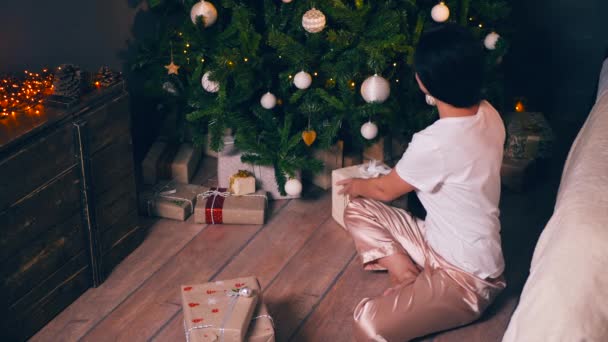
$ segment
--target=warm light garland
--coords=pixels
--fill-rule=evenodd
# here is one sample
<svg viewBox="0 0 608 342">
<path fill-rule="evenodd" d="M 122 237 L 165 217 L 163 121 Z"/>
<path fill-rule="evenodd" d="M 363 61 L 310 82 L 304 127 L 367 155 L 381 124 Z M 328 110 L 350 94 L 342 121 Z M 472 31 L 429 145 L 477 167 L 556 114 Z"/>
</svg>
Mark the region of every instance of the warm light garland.
<svg viewBox="0 0 608 342">
<path fill-rule="evenodd" d="M 0 118 L 4 118 L 11 115 L 22 112 L 30 114 L 39 114 L 43 108 L 43 98 L 48 95 L 52 94 L 53 90 L 53 74 L 49 73 L 48 69 L 44 69 L 41 73 L 34 73 L 25 71 L 25 79 L 20 79 L 13 77 L 7 77 L 0 79 Z"/>
</svg>

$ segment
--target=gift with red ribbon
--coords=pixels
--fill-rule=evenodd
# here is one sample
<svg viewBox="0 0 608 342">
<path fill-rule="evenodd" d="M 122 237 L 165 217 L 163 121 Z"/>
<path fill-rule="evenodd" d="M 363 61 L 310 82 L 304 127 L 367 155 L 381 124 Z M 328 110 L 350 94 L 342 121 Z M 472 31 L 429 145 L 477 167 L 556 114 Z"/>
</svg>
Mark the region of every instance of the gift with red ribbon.
<svg viewBox="0 0 608 342">
<path fill-rule="evenodd" d="M 265 191 L 261 190 L 252 194 L 237 196 L 230 193 L 227 188 L 212 188 L 197 196 L 197 201 L 194 213 L 196 223 L 219 224 L 263 224 L 264 222 L 267 204 L 267 196 Z"/>
</svg>

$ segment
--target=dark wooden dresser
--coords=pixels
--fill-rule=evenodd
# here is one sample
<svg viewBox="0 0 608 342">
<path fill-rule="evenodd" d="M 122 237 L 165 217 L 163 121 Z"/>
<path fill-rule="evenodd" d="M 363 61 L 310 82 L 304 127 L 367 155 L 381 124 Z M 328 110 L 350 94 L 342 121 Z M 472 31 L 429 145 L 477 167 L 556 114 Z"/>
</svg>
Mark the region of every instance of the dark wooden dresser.
<svg viewBox="0 0 608 342">
<path fill-rule="evenodd" d="M 0 290 L 2 340 L 24 340 L 31 336 L 89 288 L 100 285 L 115 266 L 140 244 L 145 234 L 145 229 L 138 224 L 137 206 L 130 126 L 129 98 L 122 82 L 109 88 L 95 91 L 83 97 L 79 104 L 68 110 L 48 108 L 39 116 L 18 115 L 0 120 L 0 259 L 2 284 Z"/>
</svg>

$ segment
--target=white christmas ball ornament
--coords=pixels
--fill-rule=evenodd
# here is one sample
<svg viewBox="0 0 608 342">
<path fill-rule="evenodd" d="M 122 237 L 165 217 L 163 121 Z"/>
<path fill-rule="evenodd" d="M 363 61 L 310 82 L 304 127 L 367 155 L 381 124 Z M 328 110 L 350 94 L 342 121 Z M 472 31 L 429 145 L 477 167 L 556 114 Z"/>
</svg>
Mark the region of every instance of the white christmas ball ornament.
<svg viewBox="0 0 608 342">
<path fill-rule="evenodd" d="M 291 0 L 282 0 L 283 3 L 290 3 L 293 1 Z"/>
<path fill-rule="evenodd" d="M 304 71 L 300 71 L 294 76 L 294 80 L 293 82 L 295 86 L 299 89 L 306 89 L 311 86 L 312 80 L 312 76 L 308 73 Z"/>
<path fill-rule="evenodd" d="M 303 15 L 302 20 L 302 25 L 304 29 L 308 32 L 312 33 L 316 33 L 321 32 L 324 28 L 326 24 L 326 19 L 324 14 L 320 11 L 314 8 L 308 11 Z"/>
<path fill-rule="evenodd" d="M 388 81 L 382 77 L 377 75 L 372 75 L 374 76 L 369 77 L 362 83 L 360 92 L 364 100 L 369 103 L 381 103 L 385 101 L 389 97 L 390 93 L 390 85 Z"/>
<path fill-rule="evenodd" d="M 277 102 L 276 96 L 270 92 L 266 92 L 261 98 L 260 102 L 262 107 L 266 109 L 271 109 L 275 107 Z"/>
<path fill-rule="evenodd" d="M 203 89 L 207 91 L 208 92 L 215 93 L 219 91 L 220 86 L 218 82 L 210 80 L 209 78 L 211 73 L 208 70 L 203 76 L 201 81 Z"/>
<path fill-rule="evenodd" d="M 297 179 L 289 179 L 285 184 L 285 192 L 290 196 L 298 196 L 301 194 L 302 190 L 302 183 Z"/>
<path fill-rule="evenodd" d="M 363 137 L 368 140 L 374 139 L 377 136 L 378 132 L 378 128 L 376 124 L 370 121 L 368 121 L 368 122 L 362 125 L 360 130 Z"/>
<path fill-rule="evenodd" d="M 214 5 L 207 1 L 202 0 L 195 4 L 192 8 L 190 13 L 192 22 L 196 24 L 198 17 L 202 16 L 203 18 L 204 27 L 208 27 L 212 25 L 216 22 L 218 13 Z"/>
<path fill-rule="evenodd" d="M 485 37 L 484 42 L 484 46 L 489 50 L 494 50 L 496 49 L 496 45 L 500 37 L 500 35 L 495 32 L 491 32 Z"/>
<path fill-rule="evenodd" d="M 450 13 L 450 11 L 446 4 L 443 1 L 433 7 L 431 12 L 431 16 L 435 22 L 440 22 L 438 23 L 444 22 L 448 20 Z"/>
</svg>

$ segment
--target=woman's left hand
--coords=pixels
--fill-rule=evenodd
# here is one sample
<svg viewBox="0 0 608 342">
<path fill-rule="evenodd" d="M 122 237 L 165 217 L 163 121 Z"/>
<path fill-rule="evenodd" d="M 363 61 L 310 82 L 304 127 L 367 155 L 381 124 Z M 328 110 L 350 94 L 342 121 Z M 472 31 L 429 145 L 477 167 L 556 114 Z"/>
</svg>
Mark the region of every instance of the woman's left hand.
<svg viewBox="0 0 608 342">
<path fill-rule="evenodd" d="M 338 192 L 338 194 L 343 195 L 348 195 L 352 197 L 357 197 L 361 194 L 357 191 L 360 184 L 361 179 L 354 178 L 350 178 L 338 182 L 335 184 L 342 187 Z"/>
</svg>

